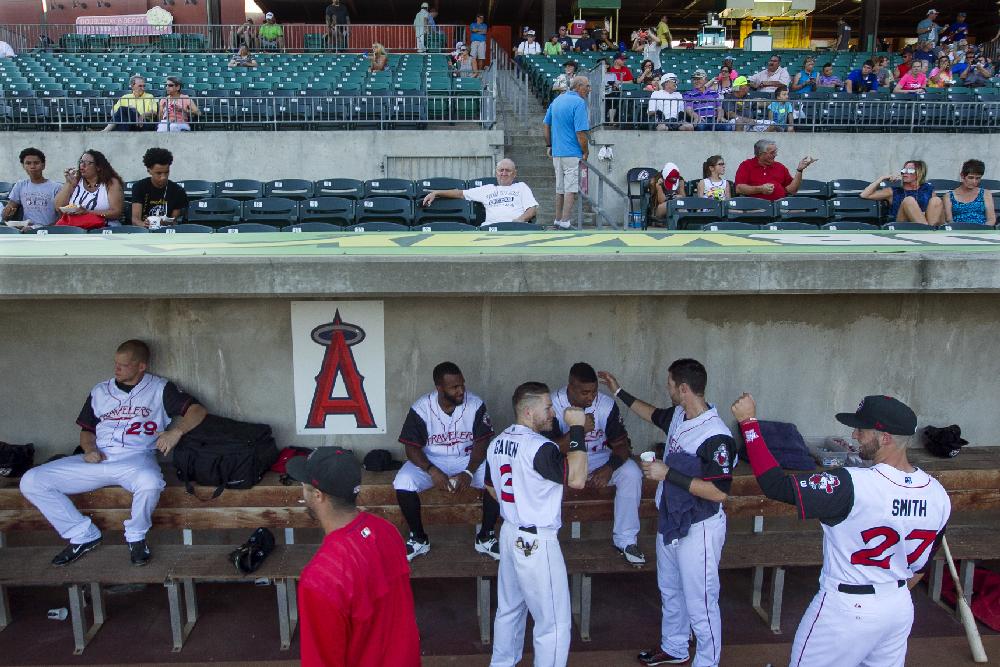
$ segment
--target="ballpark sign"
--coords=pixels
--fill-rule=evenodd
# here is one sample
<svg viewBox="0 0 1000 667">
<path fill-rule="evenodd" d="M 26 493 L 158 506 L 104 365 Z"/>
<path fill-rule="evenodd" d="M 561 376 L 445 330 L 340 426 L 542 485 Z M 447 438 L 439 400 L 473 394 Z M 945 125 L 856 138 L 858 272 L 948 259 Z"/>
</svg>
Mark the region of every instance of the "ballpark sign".
<svg viewBox="0 0 1000 667">
<path fill-rule="evenodd" d="M 384 434 L 386 430 L 384 325 L 383 301 L 310 301 L 291 303 L 292 335 L 296 428 L 298 434 Z"/>
</svg>

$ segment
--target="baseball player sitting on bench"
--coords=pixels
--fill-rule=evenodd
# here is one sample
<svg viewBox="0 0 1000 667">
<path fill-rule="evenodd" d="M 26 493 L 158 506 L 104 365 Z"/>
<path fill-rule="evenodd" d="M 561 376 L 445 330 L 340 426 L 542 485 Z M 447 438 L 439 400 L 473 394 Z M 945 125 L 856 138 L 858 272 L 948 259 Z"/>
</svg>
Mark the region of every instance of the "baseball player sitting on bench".
<svg viewBox="0 0 1000 667">
<path fill-rule="evenodd" d="M 484 464 L 487 444 L 494 434 L 486 407 L 481 398 L 466 390 L 464 377 L 458 366 L 451 362 L 442 362 L 432 370 L 435 390 L 418 398 L 412 405 L 401 430 L 399 440 L 405 447 L 407 460 L 396 475 L 393 484 L 400 508 L 410 530 L 406 544 L 407 560 L 430 551 L 429 539 L 424 531 L 421 516 L 421 505 L 418 493 L 434 487 L 454 494 L 470 486 L 481 490 L 484 486 Z M 499 515 L 499 505 L 488 493 L 482 493 L 482 524 L 475 541 L 475 550 L 498 559 L 500 551 L 494 531 Z"/>
<path fill-rule="evenodd" d="M 571 366 L 568 384 L 551 395 L 555 417 L 551 432 L 545 434 L 559 444 L 565 451 L 568 441 L 568 429 L 563 416 L 565 409 L 571 406 L 583 409 L 586 415 L 586 440 L 588 459 L 588 472 L 587 487 L 600 489 L 609 486 L 615 486 L 613 543 L 628 563 L 641 566 L 646 560 L 637 543 L 640 524 L 639 515 L 642 487 L 642 472 L 631 456 L 629 440 L 615 399 L 598 391 L 598 377 L 593 367 L 582 361 Z"/>
<path fill-rule="evenodd" d="M 914 614 L 910 591 L 921 579 L 941 541 L 951 508 L 950 497 L 939 482 L 907 461 L 906 448 L 916 430 L 917 417 L 910 408 L 895 398 L 875 395 L 865 397 L 854 413 L 837 413 L 836 420 L 854 429 L 853 437 L 860 445 L 861 458 L 875 464 L 868 468 L 846 467 L 823 472 L 784 474 L 767 447 L 756 419 L 756 406 L 751 394 L 744 393 L 731 407 L 743 434 L 752 471 L 766 497 L 796 506 L 799 519 L 820 519 L 824 535 L 820 588 L 804 614 L 794 639 L 790 664 L 817 667 L 886 667 L 903 665 Z"/>
<path fill-rule="evenodd" d="M 114 377 L 98 384 L 92 389 L 77 420 L 81 428 L 80 446 L 84 453 L 62 458 L 31 469 L 21 478 L 20 487 L 22 493 L 70 544 L 51 561 L 54 566 L 63 566 L 73 562 L 100 545 L 103 536 L 90 518 L 81 514 L 67 496 L 91 491 L 108 486 L 121 486 L 133 495 L 131 518 L 123 522 L 132 565 L 143 566 L 149 562 L 151 554 L 144 538 L 151 525 L 151 516 L 165 483 L 155 453 L 169 454 L 181 437 L 204 420 L 207 411 L 191 396 L 166 379 L 146 372 L 150 356 L 148 345 L 138 340 L 128 340 L 119 346 L 114 358 Z"/>
</svg>

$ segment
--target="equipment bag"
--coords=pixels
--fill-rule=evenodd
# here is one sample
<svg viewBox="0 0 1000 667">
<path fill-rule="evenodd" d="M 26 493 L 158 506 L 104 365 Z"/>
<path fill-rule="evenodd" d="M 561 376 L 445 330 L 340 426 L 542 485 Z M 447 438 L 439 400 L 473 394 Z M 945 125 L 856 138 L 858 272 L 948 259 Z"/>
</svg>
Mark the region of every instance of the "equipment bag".
<svg viewBox="0 0 1000 667">
<path fill-rule="evenodd" d="M 23 445 L 11 444 L 0 441 L 0 477 L 7 477 L 12 478 L 21 476 L 34 465 L 34 445 L 30 443 Z"/>
<path fill-rule="evenodd" d="M 277 460 L 278 451 L 269 425 L 241 422 L 209 414 L 200 424 L 182 437 L 173 451 L 173 460 L 178 478 L 184 483 L 188 493 L 193 494 L 193 483 L 201 485 L 216 487 L 212 498 L 219 497 L 225 488 L 245 489 L 254 486 Z"/>
<path fill-rule="evenodd" d="M 275 540 L 273 533 L 267 527 L 260 527 L 253 532 L 248 541 L 229 554 L 229 559 L 240 573 L 249 574 L 257 570 L 274 548 Z"/>
</svg>

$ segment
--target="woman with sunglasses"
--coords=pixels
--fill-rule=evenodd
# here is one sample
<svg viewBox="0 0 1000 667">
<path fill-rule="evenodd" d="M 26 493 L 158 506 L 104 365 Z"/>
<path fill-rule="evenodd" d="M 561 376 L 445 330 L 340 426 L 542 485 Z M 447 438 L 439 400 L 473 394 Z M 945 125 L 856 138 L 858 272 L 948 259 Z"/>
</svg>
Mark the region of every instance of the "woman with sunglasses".
<svg viewBox="0 0 1000 667">
<path fill-rule="evenodd" d="M 81 155 L 76 168 L 67 168 L 64 172 L 65 181 L 54 199 L 54 204 L 57 209 L 63 209 L 63 216 L 56 224 L 82 227 L 86 229 L 104 227 L 108 220 L 116 221 L 121 215 L 123 210 L 123 181 L 101 152 L 94 150 L 89 150 Z"/>
<path fill-rule="evenodd" d="M 157 128 L 157 132 L 173 132 L 190 131 L 190 124 L 191 116 L 200 116 L 200 110 L 192 99 L 187 95 L 181 93 L 182 81 L 177 77 L 171 76 L 166 79 L 165 85 L 167 96 L 159 101 L 160 122 Z"/>
<path fill-rule="evenodd" d="M 881 176 L 868 185 L 860 194 L 860 198 L 877 201 L 889 201 L 888 219 L 898 222 L 911 222 L 934 226 L 940 223 L 943 210 L 943 203 L 940 197 L 935 196 L 933 186 L 926 182 L 927 166 L 922 160 L 910 160 L 905 163 L 898 176 L 893 174 Z M 882 188 L 882 182 L 887 182 L 891 184 Z"/>
</svg>

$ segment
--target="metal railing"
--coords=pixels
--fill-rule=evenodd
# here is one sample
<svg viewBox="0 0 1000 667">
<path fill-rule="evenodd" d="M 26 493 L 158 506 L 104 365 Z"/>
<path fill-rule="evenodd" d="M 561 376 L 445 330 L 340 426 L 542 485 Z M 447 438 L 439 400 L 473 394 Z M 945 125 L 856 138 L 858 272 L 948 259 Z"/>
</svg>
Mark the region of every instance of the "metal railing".
<svg viewBox="0 0 1000 667">
<path fill-rule="evenodd" d="M 603 124 L 605 115 L 604 111 L 605 107 L 605 87 L 604 83 L 606 74 L 606 64 L 602 62 L 590 70 L 584 72 L 590 82 L 591 88 L 588 100 L 587 99 L 590 125 L 590 129 L 594 129 Z"/>
<path fill-rule="evenodd" d="M 32 49 L 71 52 L 137 51 L 142 52 L 207 52 L 233 51 L 245 42 L 252 52 L 263 51 L 319 52 L 330 51 L 360 52 L 369 50 L 375 41 L 391 52 L 411 52 L 424 50 L 428 52 L 451 52 L 457 40 L 467 41 L 467 25 L 439 25 L 425 32 L 420 45 L 417 32 L 413 25 L 354 24 L 330 31 L 325 24 L 280 24 L 283 33 L 280 42 L 273 45 L 260 37 L 261 24 L 216 25 L 202 24 L 175 24 L 167 26 L 151 26 L 143 24 L 84 24 L 9 24 L 4 27 L 4 35 L 17 52 Z"/>
<path fill-rule="evenodd" d="M 508 105 L 511 112 L 520 117 L 526 116 L 528 112 L 530 91 L 527 74 L 509 54 L 494 40 L 490 40 L 490 49 L 491 65 L 495 73 L 496 89 L 498 98 Z"/>
<path fill-rule="evenodd" d="M 190 125 L 194 130 L 289 129 L 369 129 L 421 128 L 447 124 L 473 123 L 487 129 L 492 127 L 496 119 L 492 90 L 486 90 L 437 96 L 420 92 L 378 95 L 356 93 L 304 96 L 233 95 L 192 97 L 201 113 L 192 118 Z M 46 129 L 63 131 L 100 129 L 111 123 L 140 130 L 134 119 L 126 120 L 123 114 L 115 115 L 113 108 L 116 101 L 113 97 L 7 97 L 0 99 L 0 129 L 11 130 Z M 178 124 L 147 117 L 141 125 L 142 130 L 178 131 Z"/>
<path fill-rule="evenodd" d="M 727 100 L 716 103 L 726 117 L 725 121 L 707 119 L 693 120 L 689 117 L 680 119 L 673 113 L 679 106 L 668 106 L 672 101 L 650 101 L 648 97 L 604 97 L 603 102 L 593 103 L 595 94 L 592 90 L 590 105 L 592 128 L 601 126 L 607 129 L 671 130 L 684 129 L 731 131 L 881 132 L 886 131 L 903 133 L 937 131 L 960 131 L 995 132 L 1000 130 L 1000 100 L 949 100 L 945 97 L 924 96 L 911 99 L 872 99 L 792 100 L 794 111 L 786 122 L 776 122 L 768 109 L 772 100 L 747 98 L 739 101 Z"/>
<path fill-rule="evenodd" d="M 589 204 L 594 214 L 595 226 L 599 229 L 607 225 L 613 228 L 622 228 L 628 225 L 629 208 L 627 194 L 602 173 L 598 167 L 588 161 L 580 160 L 580 181 L 579 196 L 576 202 L 576 213 L 577 227 L 582 228 L 584 203 Z"/>
</svg>

